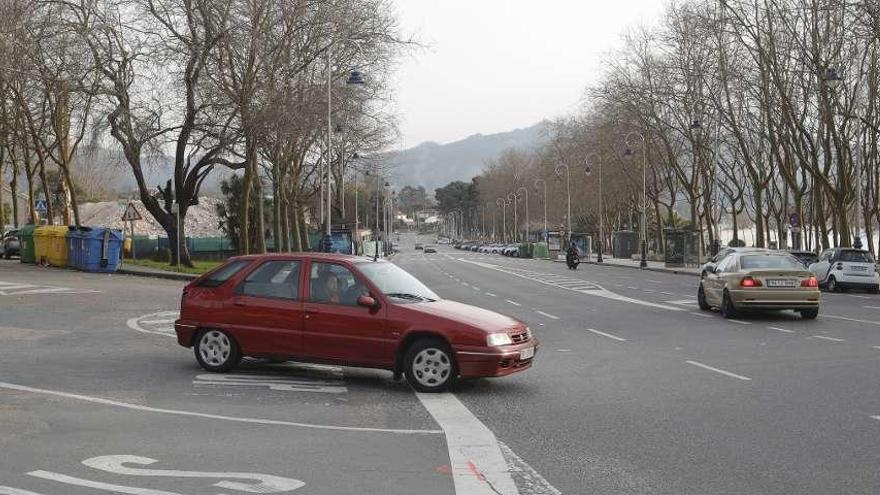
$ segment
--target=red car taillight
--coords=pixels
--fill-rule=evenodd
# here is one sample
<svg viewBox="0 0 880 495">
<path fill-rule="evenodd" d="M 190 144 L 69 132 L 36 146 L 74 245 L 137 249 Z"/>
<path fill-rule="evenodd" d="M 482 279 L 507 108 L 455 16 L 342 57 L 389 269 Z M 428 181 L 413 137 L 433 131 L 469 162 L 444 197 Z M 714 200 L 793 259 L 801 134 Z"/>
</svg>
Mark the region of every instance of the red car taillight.
<svg viewBox="0 0 880 495">
<path fill-rule="evenodd" d="M 818 281 L 816 277 L 809 277 L 801 282 L 801 287 L 805 287 L 814 288 L 818 287 Z"/>
<path fill-rule="evenodd" d="M 758 287 L 762 285 L 760 281 L 757 280 L 750 276 L 747 276 L 741 280 L 740 285 L 741 287 L 745 288 Z"/>
</svg>

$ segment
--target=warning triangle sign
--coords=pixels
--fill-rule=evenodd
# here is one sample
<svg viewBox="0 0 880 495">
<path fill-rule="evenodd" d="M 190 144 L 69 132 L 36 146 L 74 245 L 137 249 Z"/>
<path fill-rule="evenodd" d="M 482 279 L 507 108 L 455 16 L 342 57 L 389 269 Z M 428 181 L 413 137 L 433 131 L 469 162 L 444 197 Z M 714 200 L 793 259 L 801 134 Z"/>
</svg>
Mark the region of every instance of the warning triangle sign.
<svg viewBox="0 0 880 495">
<path fill-rule="evenodd" d="M 141 215 L 133 203 L 129 203 L 126 208 L 125 212 L 123 213 L 122 220 L 125 221 L 137 221 L 142 219 Z"/>
</svg>

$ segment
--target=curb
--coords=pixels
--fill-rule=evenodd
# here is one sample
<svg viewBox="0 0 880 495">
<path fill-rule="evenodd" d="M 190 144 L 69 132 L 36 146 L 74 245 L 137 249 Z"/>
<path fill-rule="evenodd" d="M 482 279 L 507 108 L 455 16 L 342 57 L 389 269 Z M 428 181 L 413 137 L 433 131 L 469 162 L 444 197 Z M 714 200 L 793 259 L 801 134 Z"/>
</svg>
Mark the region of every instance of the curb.
<svg viewBox="0 0 880 495">
<path fill-rule="evenodd" d="M 624 265 L 618 264 L 600 263 L 593 261 L 583 261 L 582 263 L 593 265 L 611 267 L 620 267 L 624 268 L 656 272 L 680 275 L 683 275 L 699 277 L 701 274 L 688 271 L 681 271 L 667 268 L 647 267 L 643 268 L 638 266 Z"/>
<path fill-rule="evenodd" d="M 199 275 L 192 274 L 169 272 L 162 272 L 158 271 L 154 272 L 141 271 L 137 270 L 129 270 L 124 268 L 120 268 L 115 272 L 118 274 L 151 278 L 155 278 L 179 281 L 191 281 L 196 279 Z"/>
</svg>

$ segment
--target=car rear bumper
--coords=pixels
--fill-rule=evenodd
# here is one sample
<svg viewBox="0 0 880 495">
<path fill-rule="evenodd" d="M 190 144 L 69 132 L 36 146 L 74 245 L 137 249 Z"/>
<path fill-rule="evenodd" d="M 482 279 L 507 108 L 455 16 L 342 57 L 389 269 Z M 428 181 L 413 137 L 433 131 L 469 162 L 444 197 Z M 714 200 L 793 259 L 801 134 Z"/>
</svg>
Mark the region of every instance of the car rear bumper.
<svg viewBox="0 0 880 495">
<path fill-rule="evenodd" d="M 791 309 L 814 308 L 819 306 L 821 297 L 818 290 L 812 290 L 794 289 L 790 290 L 778 289 L 761 289 L 753 290 L 730 290 L 732 302 L 739 308 L 770 309 Z"/>
<path fill-rule="evenodd" d="M 174 325 L 179 345 L 186 347 L 192 347 L 193 343 L 193 339 L 198 327 L 196 324 L 183 320 L 176 320 Z"/>
<path fill-rule="evenodd" d="M 534 339 L 526 343 L 495 348 L 491 347 L 461 347 L 455 349 L 456 357 L 460 375 L 464 378 L 493 377 L 503 376 L 526 370 L 531 367 L 540 344 Z M 521 360 L 521 352 L 528 348 L 534 348 L 535 354 L 530 358 Z"/>
</svg>

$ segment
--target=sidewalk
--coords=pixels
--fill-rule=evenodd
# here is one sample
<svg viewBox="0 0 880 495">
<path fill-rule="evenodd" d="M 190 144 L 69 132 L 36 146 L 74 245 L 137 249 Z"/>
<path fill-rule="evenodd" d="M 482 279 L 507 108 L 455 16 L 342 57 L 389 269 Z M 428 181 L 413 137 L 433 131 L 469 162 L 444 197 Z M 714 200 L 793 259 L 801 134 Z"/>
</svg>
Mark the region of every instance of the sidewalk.
<svg viewBox="0 0 880 495">
<path fill-rule="evenodd" d="M 194 274 L 180 273 L 146 267 L 130 264 L 125 264 L 124 262 L 116 272 L 117 274 L 166 279 L 170 280 L 187 281 L 191 281 L 197 278 L 199 276 Z"/>
<path fill-rule="evenodd" d="M 600 265 L 622 267 L 677 274 L 695 276 L 700 276 L 701 269 L 697 267 L 666 268 L 663 262 L 648 261 L 648 267 L 644 268 L 639 268 L 639 261 L 635 260 L 619 258 L 603 257 L 603 263 L 597 263 L 595 255 L 589 260 L 583 260 L 584 263 L 588 263 L 594 265 Z"/>
</svg>

